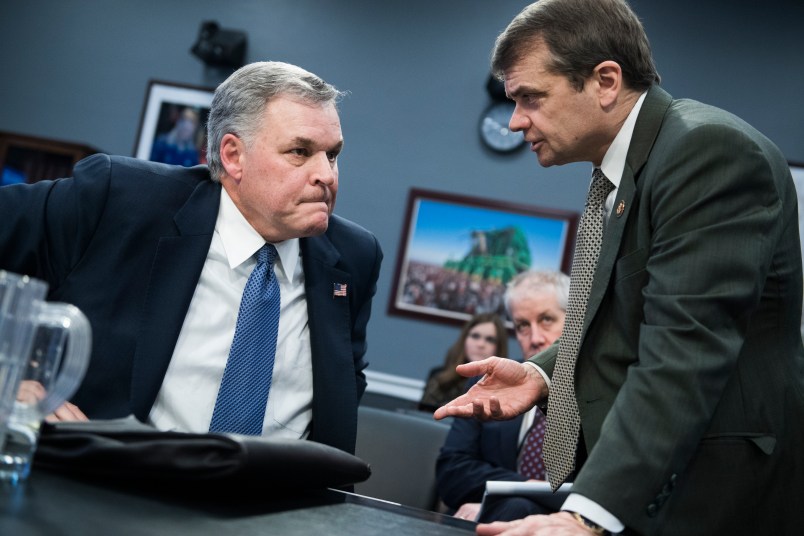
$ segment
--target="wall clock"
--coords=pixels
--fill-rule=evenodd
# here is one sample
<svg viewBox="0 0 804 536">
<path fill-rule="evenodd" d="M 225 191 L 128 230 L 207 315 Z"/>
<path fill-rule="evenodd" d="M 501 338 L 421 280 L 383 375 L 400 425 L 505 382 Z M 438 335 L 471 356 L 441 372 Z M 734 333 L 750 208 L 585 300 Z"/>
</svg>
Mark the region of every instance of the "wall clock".
<svg viewBox="0 0 804 536">
<path fill-rule="evenodd" d="M 515 104 L 511 101 L 496 101 L 485 109 L 481 116 L 479 128 L 481 138 L 485 145 L 496 152 L 505 153 L 511 152 L 521 147 L 525 144 L 524 136 L 522 132 L 514 132 L 508 129 L 509 122 L 515 108 Z"/>
</svg>

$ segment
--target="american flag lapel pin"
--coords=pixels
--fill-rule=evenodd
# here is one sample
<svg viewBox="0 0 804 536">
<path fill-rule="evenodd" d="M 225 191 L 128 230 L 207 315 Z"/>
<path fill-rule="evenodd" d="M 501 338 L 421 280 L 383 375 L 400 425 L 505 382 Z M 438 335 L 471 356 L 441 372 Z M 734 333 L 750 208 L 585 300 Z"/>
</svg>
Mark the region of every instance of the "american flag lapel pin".
<svg viewBox="0 0 804 536">
<path fill-rule="evenodd" d="M 347 283 L 333 283 L 333 298 L 338 297 L 347 297 Z"/>
</svg>

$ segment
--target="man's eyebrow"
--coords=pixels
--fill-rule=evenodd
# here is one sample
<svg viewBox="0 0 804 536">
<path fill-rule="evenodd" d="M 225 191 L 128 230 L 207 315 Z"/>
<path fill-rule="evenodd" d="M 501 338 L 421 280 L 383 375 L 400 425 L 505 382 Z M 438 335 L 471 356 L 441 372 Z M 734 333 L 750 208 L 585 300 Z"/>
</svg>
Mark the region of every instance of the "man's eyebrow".
<svg viewBox="0 0 804 536">
<path fill-rule="evenodd" d="M 297 137 L 292 140 L 292 144 L 297 146 L 301 146 L 308 149 L 312 148 L 315 144 L 313 140 L 309 138 L 303 137 Z"/>
<path fill-rule="evenodd" d="M 316 146 L 316 142 L 310 138 L 297 136 L 292 141 L 293 146 L 300 146 L 306 149 L 313 150 Z M 334 152 L 332 151 L 341 152 L 343 145 L 343 140 L 341 140 L 326 152 Z"/>
<path fill-rule="evenodd" d="M 514 99 L 519 96 L 526 94 L 531 95 L 537 97 L 542 97 L 547 95 L 547 91 L 541 90 L 530 86 L 522 85 L 517 87 L 511 92 L 506 91 L 506 94 L 509 99 Z"/>
</svg>

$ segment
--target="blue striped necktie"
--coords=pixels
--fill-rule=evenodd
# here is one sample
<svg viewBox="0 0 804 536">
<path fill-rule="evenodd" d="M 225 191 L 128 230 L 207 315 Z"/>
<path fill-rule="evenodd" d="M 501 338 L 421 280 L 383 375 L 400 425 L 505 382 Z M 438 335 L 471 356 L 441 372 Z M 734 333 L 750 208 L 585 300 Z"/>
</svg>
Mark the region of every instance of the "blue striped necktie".
<svg viewBox="0 0 804 536">
<path fill-rule="evenodd" d="M 277 253 L 273 245 L 265 244 L 258 252 L 258 261 L 246 284 L 241 302 L 233 341 L 217 397 L 210 425 L 209 432 L 232 433 L 261 436 L 272 375 L 276 349 L 280 308 L 280 292 L 273 266 Z"/>
</svg>

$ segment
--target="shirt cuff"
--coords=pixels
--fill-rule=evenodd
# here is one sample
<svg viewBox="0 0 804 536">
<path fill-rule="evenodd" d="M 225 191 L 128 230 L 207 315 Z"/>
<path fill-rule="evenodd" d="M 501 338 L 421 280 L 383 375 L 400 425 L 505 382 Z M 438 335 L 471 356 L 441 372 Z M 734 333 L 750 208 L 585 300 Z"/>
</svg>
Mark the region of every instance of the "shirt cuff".
<svg viewBox="0 0 804 536">
<path fill-rule="evenodd" d="M 524 363 L 531 366 L 536 369 L 536 370 L 543 378 L 548 388 L 550 387 L 550 380 L 548 376 L 543 369 L 542 369 L 537 365 L 534 363 L 530 361 L 526 360 Z"/>
<path fill-rule="evenodd" d="M 618 519 L 598 504 L 582 495 L 575 493 L 570 493 L 560 509 L 576 512 L 586 518 L 614 534 L 622 532 L 625 527 Z"/>
</svg>

